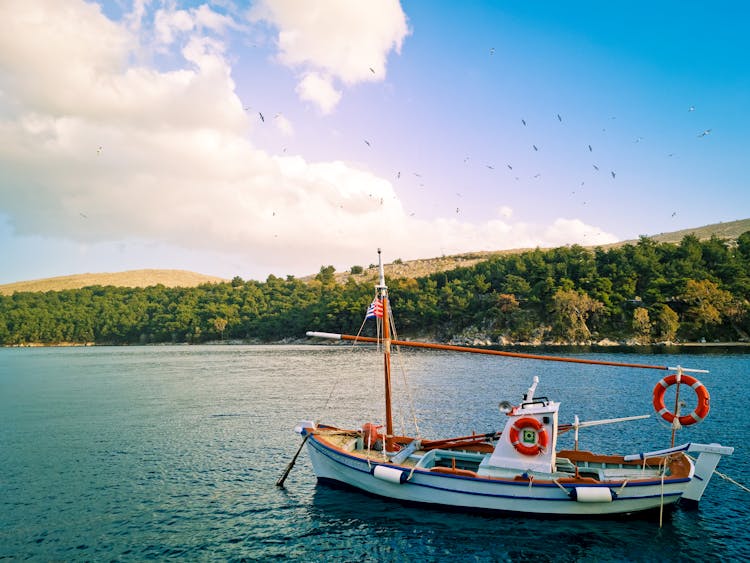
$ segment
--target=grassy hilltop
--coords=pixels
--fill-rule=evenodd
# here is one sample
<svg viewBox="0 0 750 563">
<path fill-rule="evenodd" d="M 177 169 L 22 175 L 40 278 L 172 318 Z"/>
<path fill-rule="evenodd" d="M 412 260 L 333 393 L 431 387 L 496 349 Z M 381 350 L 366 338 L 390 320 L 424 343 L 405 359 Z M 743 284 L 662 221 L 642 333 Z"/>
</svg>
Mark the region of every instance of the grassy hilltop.
<svg viewBox="0 0 750 563">
<path fill-rule="evenodd" d="M 127 287 L 146 287 L 160 284 L 166 287 L 194 287 L 204 283 L 220 283 L 230 281 L 222 278 L 183 270 L 144 269 L 113 273 L 88 273 L 12 283 L 0 286 L 0 294 L 5 295 L 27 291 L 36 292 L 57 291 L 67 289 L 76 289 L 92 285 Z M 483 251 L 407 261 L 397 260 L 384 266 L 386 275 L 391 278 L 416 278 L 461 267 L 469 267 L 495 256 L 524 252 L 532 249 L 522 248 L 502 251 Z M 649 236 L 657 242 L 678 243 L 685 235 L 692 234 L 702 240 L 707 239 L 714 235 L 724 239 L 735 239 L 742 233 L 750 230 L 750 219 L 733 221 Z M 351 272 L 336 272 L 337 281 L 342 282 L 351 276 L 357 281 L 365 281 L 376 278 L 376 268 L 363 265 L 363 272 L 352 276 Z M 605 246 L 610 249 L 627 244 L 635 244 L 636 239 Z M 302 280 L 313 279 L 316 274 L 312 274 Z"/>
</svg>

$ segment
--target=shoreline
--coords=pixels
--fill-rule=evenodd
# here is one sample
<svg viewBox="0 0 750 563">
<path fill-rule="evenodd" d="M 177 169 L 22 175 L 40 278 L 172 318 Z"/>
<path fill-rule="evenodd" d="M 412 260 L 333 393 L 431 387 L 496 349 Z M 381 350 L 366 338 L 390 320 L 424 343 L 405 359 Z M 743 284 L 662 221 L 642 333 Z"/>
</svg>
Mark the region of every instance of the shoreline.
<svg viewBox="0 0 750 563">
<path fill-rule="evenodd" d="M 451 342 L 455 345 L 504 349 L 551 348 L 568 348 L 591 349 L 598 351 L 605 351 L 615 349 L 626 349 L 633 350 L 649 348 L 663 349 L 678 348 L 750 348 L 750 342 L 660 342 L 645 344 L 638 344 L 610 341 L 605 344 L 596 342 L 586 343 L 534 342 L 517 342 L 506 344 L 499 344 L 483 342 Z M 280 341 L 266 342 L 247 340 L 210 341 L 198 343 L 181 342 L 177 343 L 158 343 L 134 344 L 96 343 L 92 342 L 80 343 L 67 342 L 55 343 L 41 343 L 1 344 L 0 348 L 55 348 L 98 347 L 144 347 L 167 346 L 194 346 L 205 345 L 218 346 L 257 345 L 267 346 L 272 345 L 320 345 L 320 342 L 312 342 L 308 339 L 285 339 Z M 337 342 L 328 345 L 341 344 Z M 412 339 L 416 342 L 422 340 Z"/>
</svg>

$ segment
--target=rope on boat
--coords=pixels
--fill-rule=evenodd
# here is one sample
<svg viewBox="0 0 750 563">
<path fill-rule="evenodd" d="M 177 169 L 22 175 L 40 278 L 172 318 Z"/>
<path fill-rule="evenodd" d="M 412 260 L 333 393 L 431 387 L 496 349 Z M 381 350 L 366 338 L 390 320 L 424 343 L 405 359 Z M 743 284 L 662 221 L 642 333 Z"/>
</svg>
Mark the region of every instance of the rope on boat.
<svg viewBox="0 0 750 563">
<path fill-rule="evenodd" d="M 342 376 L 339 370 L 339 375 L 335 378 L 332 386 L 328 396 L 323 406 L 322 410 L 321 415 L 327 412 L 328 407 L 334 393 Z M 364 319 L 358 331 L 357 336 L 361 334 L 367 319 Z M 355 348 L 352 345 L 351 349 Z"/>
<path fill-rule="evenodd" d="M 750 493 L 750 488 L 747 487 L 741 484 L 733 479 L 727 475 L 720 472 L 714 469 L 714 473 L 721 478 L 730 482 L 746 492 Z"/>
<path fill-rule="evenodd" d="M 661 487 L 660 506 L 659 523 L 659 527 L 662 528 L 663 522 L 664 500 L 664 483 L 666 472 L 667 461 L 669 458 L 669 456 L 665 456 L 659 465 L 659 470 L 661 473 Z M 661 468 L 663 464 L 663 469 Z"/>
<path fill-rule="evenodd" d="M 725 480 L 735 485 L 744 491 L 750 493 L 750 488 L 749 488 L 742 484 L 725 474 L 718 471 L 718 470 L 714 469 L 713 473 Z M 696 459 L 688 454 L 684 454 L 695 463 Z"/>
<path fill-rule="evenodd" d="M 417 467 L 418 466 L 414 465 L 411 470 L 406 480 L 409 481 L 410 481 Z"/>
<path fill-rule="evenodd" d="M 566 495 L 570 496 L 570 492 L 561 484 L 557 478 L 556 477 L 553 481 L 558 487 L 566 493 Z"/>
<path fill-rule="evenodd" d="M 412 416 L 415 429 L 416 437 L 421 439 L 421 433 L 416 414 L 416 410 L 414 407 L 414 402 L 412 392 L 407 380 L 406 373 L 401 354 L 396 354 L 400 369 L 403 383 L 408 401 L 408 405 Z M 398 335 L 396 329 L 392 316 L 391 317 L 391 324 L 392 332 L 395 338 L 398 339 Z M 402 421 L 402 426 L 405 427 L 405 425 Z M 389 315 L 391 310 L 389 306 Z M 403 417 L 403 408 L 401 412 Z"/>
</svg>

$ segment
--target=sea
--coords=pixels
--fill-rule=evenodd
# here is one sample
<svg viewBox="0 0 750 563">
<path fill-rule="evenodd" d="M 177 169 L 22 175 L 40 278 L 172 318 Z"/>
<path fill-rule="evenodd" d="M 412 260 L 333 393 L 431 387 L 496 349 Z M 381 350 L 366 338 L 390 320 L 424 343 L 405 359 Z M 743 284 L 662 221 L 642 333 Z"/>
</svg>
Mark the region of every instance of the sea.
<svg viewBox="0 0 750 563">
<path fill-rule="evenodd" d="M 305 450 L 301 452 L 281 489 L 275 484 L 294 457 L 302 440 L 292 430 L 301 420 L 315 420 L 347 428 L 383 420 L 382 358 L 374 346 L 307 345 L 238 345 L 24 348 L 0 348 L 0 559 L 42 561 L 137 561 L 175 559 L 194 561 L 750 561 L 750 494 L 735 483 L 750 487 L 748 400 L 750 354 L 740 349 L 691 349 L 676 353 L 569 350 L 564 354 L 578 358 L 710 370 L 696 375 L 711 393 L 711 411 L 706 420 L 678 431 L 677 442 L 716 442 L 735 448 L 734 455 L 724 458 L 717 469 L 733 482 L 715 475 L 697 509 L 679 507 L 663 515 L 609 520 L 546 519 L 503 514 L 475 514 L 411 506 L 317 483 Z M 404 350 L 394 355 L 393 376 L 396 430 L 432 438 L 499 430 L 503 423 L 498 403 L 505 399 L 517 404 L 536 376 L 540 378 L 535 394 L 561 402 L 560 423 L 652 414 L 649 419 L 590 427 L 580 431 L 580 448 L 607 453 L 636 453 L 670 446 L 671 429 L 652 412 L 652 389 L 667 371 L 574 364 L 424 350 Z M 560 436 L 560 447 L 572 447 L 572 432 Z M 692 393 L 683 389 L 688 409 Z"/>
</svg>

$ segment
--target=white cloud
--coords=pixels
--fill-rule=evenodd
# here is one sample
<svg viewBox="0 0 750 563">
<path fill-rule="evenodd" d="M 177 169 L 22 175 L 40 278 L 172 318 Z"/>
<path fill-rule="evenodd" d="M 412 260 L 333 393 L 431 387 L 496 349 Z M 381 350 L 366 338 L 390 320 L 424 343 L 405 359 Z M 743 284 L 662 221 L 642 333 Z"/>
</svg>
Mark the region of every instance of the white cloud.
<svg viewBox="0 0 750 563">
<path fill-rule="evenodd" d="M 208 30 L 218 33 L 223 33 L 226 29 L 238 27 L 230 17 L 215 12 L 208 6 L 204 4 L 188 10 L 175 9 L 171 6 L 157 10 L 154 16 L 154 30 L 157 41 L 165 46 L 173 43 L 179 35 L 194 30 Z M 136 5 L 133 10 L 139 22 L 142 18 L 143 6 Z"/>
<path fill-rule="evenodd" d="M 341 99 L 342 93 L 334 88 L 331 82 L 330 78 L 322 76 L 314 72 L 310 72 L 305 75 L 296 88 L 297 93 L 302 100 L 312 102 L 316 104 L 324 114 L 330 113 L 335 107 Z"/>
<path fill-rule="evenodd" d="M 290 137 L 294 135 L 294 128 L 290 120 L 286 118 L 283 114 L 279 113 L 274 116 L 274 124 L 281 134 L 285 136 Z"/>
<path fill-rule="evenodd" d="M 159 42 L 165 45 L 171 45 L 174 41 L 177 34 L 192 30 L 194 27 L 194 21 L 190 14 L 184 10 L 158 10 L 155 15 L 154 22 L 155 33 Z"/>
<path fill-rule="evenodd" d="M 405 260 L 451 252 L 584 242 L 604 235 L 578 221 L 558 221 L 539 237 L 544 228 L 509 222 L 510 212 L 501 210 L 501 218 L 478 225 L 453 220 L 417 221 L 406 215 L 391 183 L 364 169 L 342 162 L 309 162 L 301 156 L 274 156 L 258 149 L 251 141 L 252 125 L 236 93 L 222 38 L 203 31 L 222 27 L 198 8 L 190 12 L 194 26 L 181 17 L 152 23 L 174 44 L 174 56 L 182 58 L 167 71 L 137 62 L 149 16 L 138 9 L 121 24 L 106 19 L 97 6 L 80 1 L 6 0 L 0 8 L 0 212 L 16 233 L 94 244 L 131 240 L 237 256 L 255 275 L 271 271 L 301 274 L 315 272 L 324 261 L 344 268 L 363 261 L 379 245 Z M 292 134 L 291 124 L 281 115 L 274 119 L 280 130 Z M 325 88 L 319 85 L 315 100 L 321 104 Z M 386 57 L 383 48 L 384 40 L 374 52 Z M 327 94 L 334 106 L 335 91 Z"/>
<path fill-rule="evenodd" d="M 260 0 L 251 9 L 248 16 L 251 21 L 267 21 L 278 29 L 277 41 L 278 60 L 283 64 L 303 73 L 298 92 L 302 99 L 319 102 L 323 111 L 328 114 L 339 100 L 329 94 L 336 90 L 332 80 L 337 79 L 347 85 L 384 79 L 388 55 L 393 51 L 399 54 L 404 39 L 410 33 L 405 15 L 398 0 L 318 0 L 314 2 L 299 2 L 295 0 Z M 310 75 L 329 83 L 324 92 L 322 84 L 302 84 L 311 80 Z"/>
</svg>

